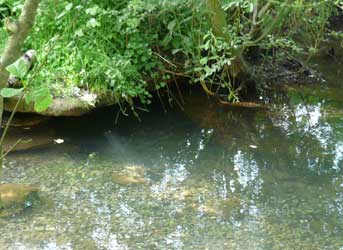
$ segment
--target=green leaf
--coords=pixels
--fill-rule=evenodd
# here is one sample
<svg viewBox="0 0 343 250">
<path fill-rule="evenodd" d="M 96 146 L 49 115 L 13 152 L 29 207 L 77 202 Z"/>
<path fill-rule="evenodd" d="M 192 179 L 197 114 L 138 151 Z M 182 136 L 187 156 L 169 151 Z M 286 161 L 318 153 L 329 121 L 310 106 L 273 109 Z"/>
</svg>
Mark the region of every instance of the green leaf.
<svg viewBox="0 0 343 250">
<path fill-rule="evenodd" d="M 84 36 L 83 30 L 82 29 L 78 29 L 75 33 L 75 36 L 80 37 Z"/>
<path fill-rule="evenodd" d="M 73 3 L 68 3 L 65 8 L 68 12 L 69 11 L 72 9 L 73 5 Z"/>
<path fill-rule="evenodd" d="M 34 108 L 36 112 L 41 112 L 46 110 L 52 102 L 52 97 L 50 93 L 50 90 L 46 87 L 42 87 L 42 88 L 35 90 L 33 96 L 34 104 Z"/>
<path fill-rule="evenodd" d="M 34 101 L 34 93 L 30 91 L 28 92 L 27 92 L 25 96 L 25 100 L 26 104 L 28 104 Z"/>
<path fill-rule="evenodd" d="M 182 52 L 182 49 L 173 49 L 172 52 L 173 55 L 177 54 L 178 52 Z"/>
<path fill-rule="evenodd" d="M 169 31 L 173 31 L 176 25 L 176 20 L 172 20 L 172 21 L 168 23 L 167 27 Z"/>
<path fill-rule="evenodd" d="M 24 62 L 24 60 L 20 58 L 17 61 L 10 65 L 6 67 L 6 70 L 12 74 L 13 75 L 19 78 L 24 78 L 29 69 L 28 65 Z"/>
<path fill-rule="evenodd" d="M 50 94 L 45 96 L 40 97 L 35 100 L 34 108 L 36 112 L 40 112 L 44 111 L 49 107 L 52 102 L 52 97 Z"/>
<path fill-rule="evenodd" d="M 204 57 L 200 59 L 200 64 L 202 65 L 206 65 L 208 61 L 207 57 Z"/>
<path fill-rule="evenodd" d="M 97 14 L 98 10 L 98 6 L 94 6 L 94 7 L 86 9 L 85 13 L 86 11 L 86 15 L 87 14 L 94 16 Z"/>
<path fill-rule="evenodd" d="M 21 92 L 22 94 L 23 88 L 18 89 L 10 88 L 3 88 L 0 93 L 2 97 L 7 98 L 11 98 L 11 97 L 19 95 Z"/>
<path fill-rule="evenodd" d="M 253 3 L 249 3 L 248 6 L 248 12 L 252 13 L 254 10 L 254 4 Z"/>
<path fill-rule="evenodd" d="M 229 34 L 226 29 L 227 29 L 228 25 L 227 24 L 226 12 L 223 10 L 221 5 L 220 0 L 207 0 L 207 7 L 209 12 L 211 13 L 210 18 L 210 23 L 212 27 L 213 31 L 216 36 L 221 37 L 227 40 L 231 39 L 230 38 Z"/>
<path fill-rule="evenodd" d="M 131 18 L 127 20 L 126 23 L 127 25 L 133 29 L 137 28 L 139 26 L 140 22 L 141 21 L 137 18 Z"/>
<path fill-rule="evenodd" d="M 101 25 L 95 18 L 91 18 L 87 23 L 86 26 L 89 27 L 93 28 L 98 27 L 102 26 Z"/>
</svg>

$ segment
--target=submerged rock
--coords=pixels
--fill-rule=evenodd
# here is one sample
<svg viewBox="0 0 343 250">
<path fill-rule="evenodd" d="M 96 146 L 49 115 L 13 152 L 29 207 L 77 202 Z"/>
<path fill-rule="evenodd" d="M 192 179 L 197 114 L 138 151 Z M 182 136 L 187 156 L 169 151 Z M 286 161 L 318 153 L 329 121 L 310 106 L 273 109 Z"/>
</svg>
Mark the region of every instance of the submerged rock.
<svg viewBox="0 0 343 250">
<path fill-rule="evenodd" d="M 176 191 L 170 190 L 169 192 L 173 193 L 173 198 L 180 201 L 189 201 L 193 200 L 194 196 L 196 192 L 196 189 L 195 191 L 190 189 L 181 188 L 175 192 Z"/>
<path fill-rule="evenodd" d="M 189 208 L 194 209 L 201 213 L 202 215 L 207 216 L 214 216 L 221 219 L 226 220 L 233 218 L 236 220 L 241 220 L 244 216 L 244 214 L 240 211 L 242 206 L 241 202 L 243 202 L 237 197 L 232 197 L 225 200 L 220 201 L 216 200 L 208 200 L 206 204 L 199 203 L 196 201 L 189 206 Z"/>
<path fill-rule="evenodd" d="M 9 129 L 4 141 L 4 146 L 3 148 L 5 152 L 10 149 L 20 140 L 20 141 L 11 151 L 18 151 L 39 148 L 50 145 L 54 144 L 54 130 L 46 126 L 41 126 L 33 128 L 28 127 L 26 128 L 13 128 Z"/>
<path fill-rule="evenodd" d="M 236 197 L 232 197 L 221 202 L 219 207 L 221 211 L 222 215 L 224 219 L 228 219 L 233 218 L 238 221 L 239 220 L 243 219 L 245 213 L 241 212 L 242 204 L 242 202 L 240 198 Z"/>
<path fill-rule="evenodd" d="M 30 185 L 19 184 L 15 184 L 9 183 L 11 184 L 0 184 L 0 217 L 6 217 L 14 215 L 19 213 L 28 207 L 32 206 L 34 200 L 38 199 L 38 188 Z"/>
<path fill-rule="evenodd" d="M 119 172 L 114 172 L 112 175 L 112 181 L 117 184 L 122 185 L 138 185 L 147 184 L 148 180 L 144 178 L 145 172 L 144 168 L 140 166 L 129 166 Z"/>
<path fill-rule="evenodd" d="M 208 205 L 200 205 L 198 208 L 198 210 L 204 214 L 212 216 L 216 215 L 220 215 L 220 211 L 216 208 L 212 206 Z"/>
<path fill-rule="evenodd" d="M 194 195 L 192 191 L 189 190 L 185 190 L 181 193 L 181 197 L 186 198 L 193 197 L 193 195 Z"/>
</svg>

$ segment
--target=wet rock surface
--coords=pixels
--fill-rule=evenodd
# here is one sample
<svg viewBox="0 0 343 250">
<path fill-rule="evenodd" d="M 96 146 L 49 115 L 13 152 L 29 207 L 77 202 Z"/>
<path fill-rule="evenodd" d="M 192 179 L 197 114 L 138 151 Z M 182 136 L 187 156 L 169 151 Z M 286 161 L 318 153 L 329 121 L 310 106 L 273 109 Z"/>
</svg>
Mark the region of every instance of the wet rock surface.
<svg viewBox="0 0 343 250">
<path fill-rule="evenodd" d="M 54 136 L 54 130 L 46 126 L 41 126 L 37 127 L 33 127 L 11 128 L 9 129 L 4 141 L 4 150 L 5 152 L 10 149 L 13 151 L 21 151 L 31 149 L 41 148 L 53 144 Z M 12 148 L 16 143 L 17 145 L 12 149 Z"/>
<path fill-rule="evenodd" d="M 145 172 L 144 168 L 140 166 L 128 166 L 121 171 L 117 171 L 112 174 L 112 181 L 117 184 L 126 186 L 131 185 L 138 185 L 147 184 L 148 180 L 144 178 Z"/>
<path fill-rule="evenodd" d="M 30 185 L 9 183 L 7 184 L 0 184 L 0 217 L 7 217 L 15 215 L 21 212 L 26 208 L 32 206 L 34 200 L 38 199 L 38 188 Z"/>
</svg>

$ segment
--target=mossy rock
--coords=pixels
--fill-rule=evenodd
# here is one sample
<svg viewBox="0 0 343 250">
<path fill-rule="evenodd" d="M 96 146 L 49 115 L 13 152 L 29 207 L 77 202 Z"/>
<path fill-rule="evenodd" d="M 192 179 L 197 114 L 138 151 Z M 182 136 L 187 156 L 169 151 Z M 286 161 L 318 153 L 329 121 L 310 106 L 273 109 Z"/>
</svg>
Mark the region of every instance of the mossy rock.
<svg viewBox="0 0 343 250">
<path fill-rule="evenodd" d="M 7 217 L 15 215 L 23 211 L 26 207 L 31 207 L 35 200 L 38 200 L 38 188 L 30 185 L 18 184 L 14 184 L 11 183 L 7 184 L 0 184 L 0 217 Z"/>
</svg>

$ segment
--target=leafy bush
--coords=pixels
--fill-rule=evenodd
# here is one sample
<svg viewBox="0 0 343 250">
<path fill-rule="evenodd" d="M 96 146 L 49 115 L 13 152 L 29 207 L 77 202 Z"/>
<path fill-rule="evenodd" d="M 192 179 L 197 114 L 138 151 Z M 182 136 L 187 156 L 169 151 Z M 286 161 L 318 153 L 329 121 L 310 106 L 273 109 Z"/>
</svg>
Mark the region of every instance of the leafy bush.
<svg viewBox="0 0 343 250">
<path fill-rule="evenodd" d="M 35 80 L 37 87 L 48 85 L 57 96 L 75 86 L 98 91 L 111 90 L 116 95 L 129 102 L 134 97 L 139 97 L 143 103 L 149 103 L 148 83 L 155 83 L 156 89 L 165 86 L 165 80 L 174 74 L 189 77 L 193 83 L 199 82 L 208 90 L 216 92 L 219 88 L 227 88 L 229 101 L 237 101 L 239 88 L 233 79 L 242 71 L 250 73 L 252 65 L 245 58 L 250 49 L 255 47 L 268 49 L 281 48 L 289 52 L 310 54 L 315 52 L 325 33 L 327 20 L 336 6 L 342 2 L 307 0 L 303 1 L 231 0 L 216 1 L 212 0 L 151 0 L 147 1 L 139 0 L 42 0 L 35 28 L 25 47 L 38 50 L 39 62 L 47 59 Z M 23 1 L 3 0 L 0 3 L 11 7 L 11 15 L 16 15 Z M 0 33 L 1 40 L 6 34 Z"/>
</svg>

